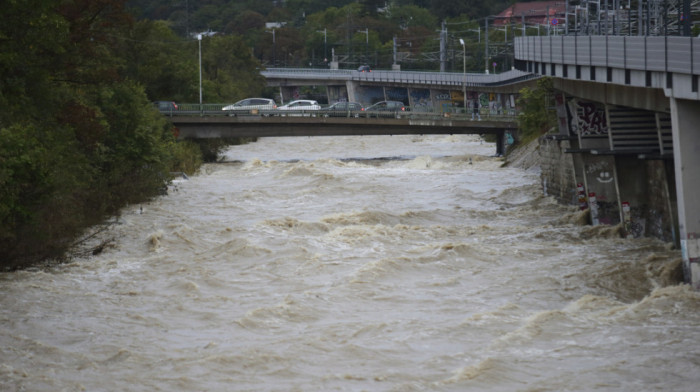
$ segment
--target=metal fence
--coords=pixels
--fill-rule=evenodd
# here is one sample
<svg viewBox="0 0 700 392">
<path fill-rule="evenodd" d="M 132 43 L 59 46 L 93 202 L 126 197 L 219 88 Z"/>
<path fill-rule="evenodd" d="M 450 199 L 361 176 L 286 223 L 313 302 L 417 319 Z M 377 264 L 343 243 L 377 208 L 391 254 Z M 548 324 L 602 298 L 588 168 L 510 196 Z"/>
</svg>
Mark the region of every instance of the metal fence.
<svg viewBox="0 0 700 392">
<path fill-rule="evenodd" d="M 519 37 L 515 39 L 515 57 L 519 60 L 546 63 L 564 64 L 631 69 L 644 71 L 671 72 L 687 74 L 700 74 L 700 38 L 692 37 L 668 36 L 548 36 L 546 37 Z"/>
</svg>

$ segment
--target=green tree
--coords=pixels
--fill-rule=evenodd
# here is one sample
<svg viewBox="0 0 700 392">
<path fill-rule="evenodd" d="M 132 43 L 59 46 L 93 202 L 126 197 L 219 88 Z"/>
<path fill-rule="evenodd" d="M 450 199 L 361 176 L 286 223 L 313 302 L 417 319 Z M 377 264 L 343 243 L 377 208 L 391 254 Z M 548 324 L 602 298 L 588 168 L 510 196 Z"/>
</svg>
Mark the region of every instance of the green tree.
<svg viewBox="0 0 700 392">
<path fill-rule="evenodd" d="M 185 162 L 183 148 L 177 148 L 168 123 L 150 104 L 143 88 L 136 81 L 125 78 L 129 73 L 128 61 L 119 53 L 133 40 L 131 19 L 118 0 L 31 0 L 8 3 L 2 11 L 11 18 L 0 26 L 0 71 L 4 74 L 0 86 L 0 246 L 0 265 L 5 268 L 20 266 L 46 258 L 59 256 L 72 244 L 83 229 L 118 211 L 126 203 L 140 201 L 158 194 L 168 179 L 168 173 L 174 162 Z"/>
<path fill-rule="evenodd" d="M 537 86 L 534 88 L 523 88 L 519 92 L 518 104 L 520 108 L 519 123 L 522 134 L 522 140 L 526 142 L 534 139 L 549 131 L 553 127 L 557 125 L 556 114 L 552 109 L 553 103 L 553 93 L 552 82 L 550 78 L 542 78 L 537 81 Z"/>
<path fill-rule="evenodd" d="M 419 26 L 424 28 L 433 29 L 439 25 L 437 18 L 426 9 L 411 5 L 405 6 L 392 6 L 389 10 L 388 19 L 396 26 L 398 26 L 402 29 L 406 29 Z"/>
<path fill-rule="evenodd" d="M 177 36 L 164 21 L 138 21 L 130 33 L 130 38 L 125 40 L 120 54 L 126 61 L 126 70 L 124 76 L 135 80 L 145 86 L 147 96 L 154 100 L 172 100 L 180 102 L 196 102 L 198 98 L 198 42 L 194 39 L 185 40 Z"/>
<path fill-rule="evenodd" d="M 205 102 L 234 102 L 245 97 L 261 95 L 265 87 L 264 77 L 260 73 L 260 63 L 253 58 L 250 50 L 241 37 L 237 36 L 221 36 L 217 35 L 212 37 L 205 37 L 202 42 L 202 61 L 204 84 L 203 89 Z"/>
</svg>

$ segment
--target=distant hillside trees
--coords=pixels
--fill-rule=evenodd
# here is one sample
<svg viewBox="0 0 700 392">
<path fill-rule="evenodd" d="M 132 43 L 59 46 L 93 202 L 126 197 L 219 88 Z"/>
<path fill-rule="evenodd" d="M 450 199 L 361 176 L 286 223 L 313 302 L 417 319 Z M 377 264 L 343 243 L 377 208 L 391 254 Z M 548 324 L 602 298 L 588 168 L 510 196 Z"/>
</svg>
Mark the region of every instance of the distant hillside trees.
<svg viewBox="0 0 700 392">
<path fill-rule="evenodd" d="M 368 63 L 378 68 L 389 68 L 393 62 L 393 40 L 395 36 L 407 45 L 398 49 L 407 53 L 422 52 L 420 58 L 413 57 L 403 66 L 407 69 L 439 69 L 436 52 L 439 51 L 438 32 L 443 21 L 470 19 L 477 25 L 483 25 L 483 17 L 496 14 L 506 8 L 511 0 L 334 0 L 289 0 L 281 1 L 259 0 L 200 1 L 132 0 L 129 4 L 141 18 L 166 21 L 169 28 L 181 37 L 189 37 L 196 32 L 213 31 L 228 35 L 239 35 L 263 66 L 290 66 L 294 67 L 327 66 L 333 51 L 339 56 L 341 67 L 352 68 L 359 64 Z M 448 47 L 450 60 L 454 63 L 457 38 L 451 34 L 452 47 Z M 491 36 L 495 43 L 498 39 L 498 32 L 492 32 Z M 266 23 L 277 23 L 276 27 L 266 27 Z M 453 29 L 461 37 L 465 36 L 462 31 Z"/>
</svg>

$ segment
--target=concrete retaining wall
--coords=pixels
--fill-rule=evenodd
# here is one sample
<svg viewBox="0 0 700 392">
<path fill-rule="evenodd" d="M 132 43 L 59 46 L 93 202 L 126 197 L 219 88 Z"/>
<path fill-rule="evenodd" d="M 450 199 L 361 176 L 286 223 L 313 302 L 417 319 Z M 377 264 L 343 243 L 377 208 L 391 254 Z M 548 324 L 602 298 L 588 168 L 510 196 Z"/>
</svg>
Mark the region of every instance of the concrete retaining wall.
<svg viewBox="0 0 700 392">
<path fill-rule="evenodd" d="M 593 190 L 599 198 L 598 203 L 601 224 L 617 224 L 622 222 L 627 235 L 635 237 L 655 237 L 667 242 L 678 243 L 677 203 L 675 192 L 675 181 L 672 160 L 643 160 L 625 157 L 604 157 L 605 167 L 601 165 L 601 157 L 585 156 L 564 152 L 571 147 L 571 141 L 540 137 L 536 151 L 537 159 L 541 172 L 542 189 L 546 194 L 555 198 L 561 203 L 571 205 L 579 205 L 578 184 L 585 184 L 586 194 Z M 600 169 L 607 173 L 612 173 L 613 184 L 599 184 Z M 629 219 L 624 221 L 624 205 L 629 206 Z M 609 187 L 612 191 L 604 192 Z"/>
<path fill-rule="evenodd" d="M 577 180 L 574 168 L 573 156 L 564 152 L 566 149 L 571 147 L 569 141 L 563 140 L 554 140 L 543 137 L 539 139 L 539 152 L 542 184 L 545 194 L 552 196 L 562 203 L 569 204 L 577 204 Z"/>
</svg>

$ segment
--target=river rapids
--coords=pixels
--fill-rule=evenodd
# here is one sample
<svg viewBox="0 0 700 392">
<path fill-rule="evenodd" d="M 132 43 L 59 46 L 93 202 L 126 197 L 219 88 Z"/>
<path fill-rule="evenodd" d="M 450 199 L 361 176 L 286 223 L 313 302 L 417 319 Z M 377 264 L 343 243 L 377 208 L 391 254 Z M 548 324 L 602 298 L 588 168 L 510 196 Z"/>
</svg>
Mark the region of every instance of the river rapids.
<svg viewBox="0 0 700 392">
<path fill-rule="evenodd" d="M 622 239 L 615 228 L 585 226 L 585 216 L 574 207 L 561 205 L 542 193 L 538 171 L 504 166 L 493 145 L 473 136 L 379 136 L 369 137 L 265 138 L 250 144 L 230 147 L 223 162 L 205 165 L 198 175 L 174 181 L 165 197 L 123 209 L 118 219 L 84 246 L 107 243 L 101 254 L 73 258 L 70 262 L 0 274 L 0 391 L 671 391 L 697 391 L 700 386 L 700 294 L 673 280 L 681 252 L 655 239 Z"/>
</svg>

